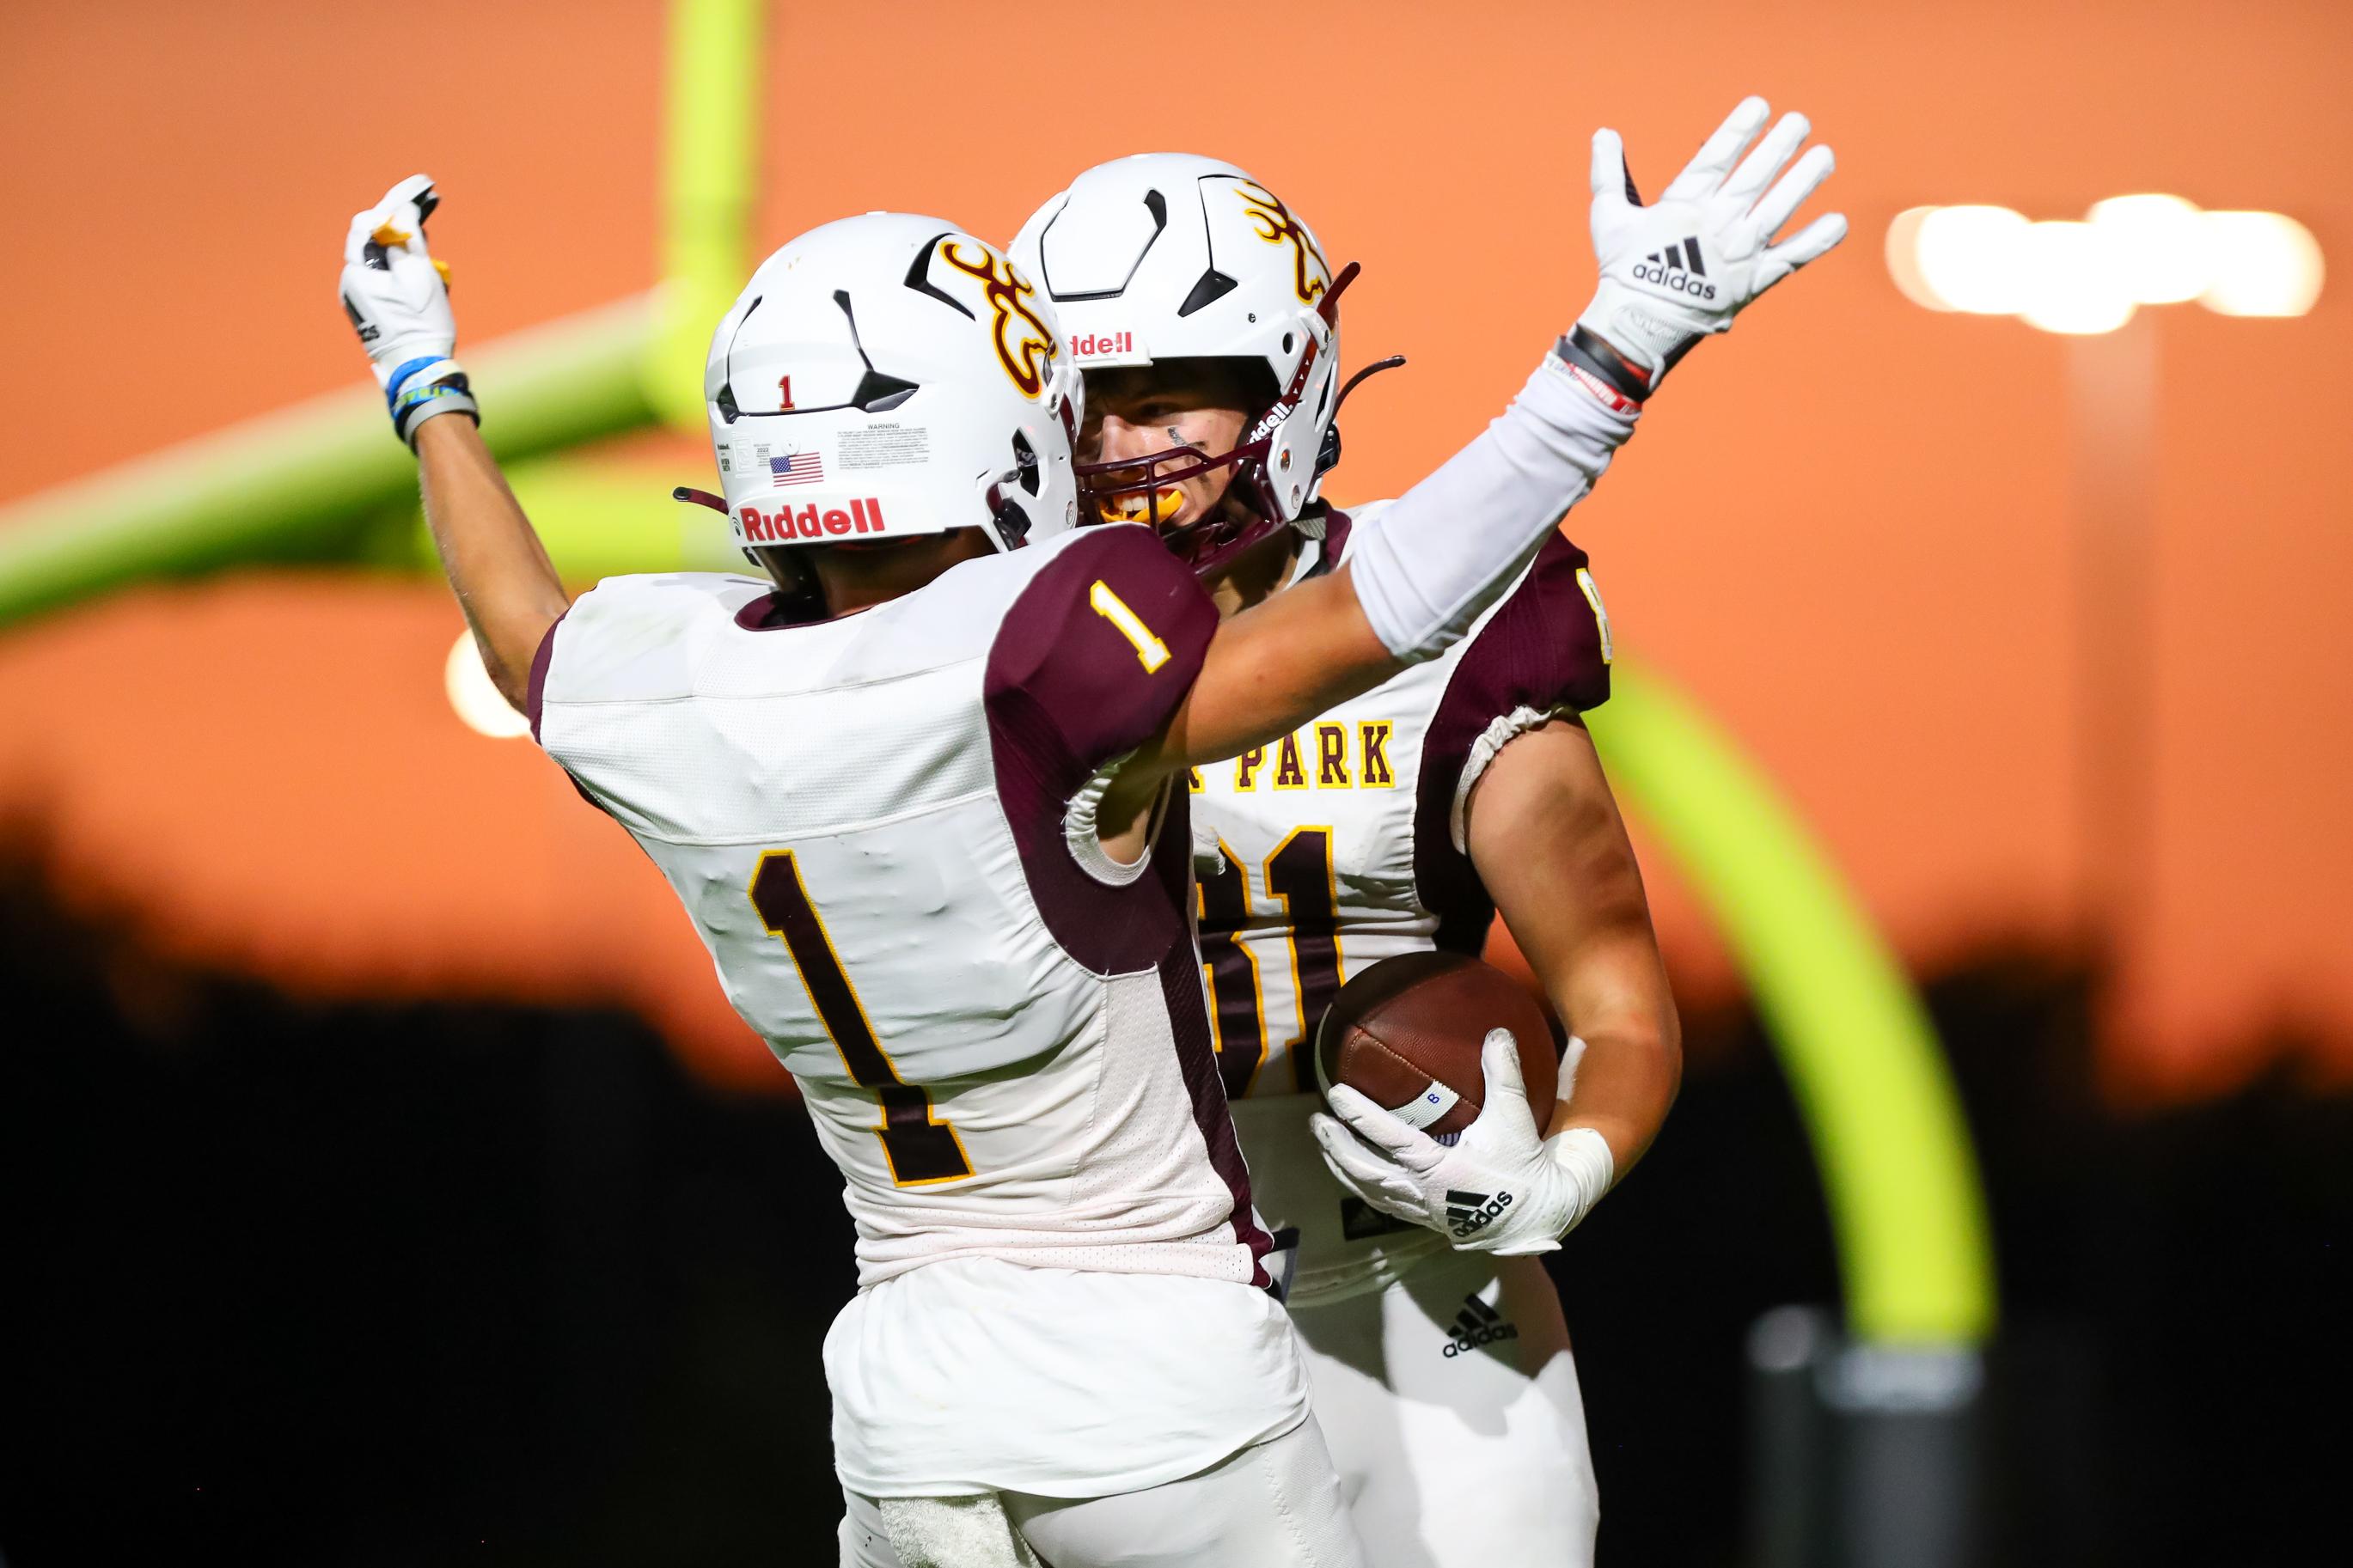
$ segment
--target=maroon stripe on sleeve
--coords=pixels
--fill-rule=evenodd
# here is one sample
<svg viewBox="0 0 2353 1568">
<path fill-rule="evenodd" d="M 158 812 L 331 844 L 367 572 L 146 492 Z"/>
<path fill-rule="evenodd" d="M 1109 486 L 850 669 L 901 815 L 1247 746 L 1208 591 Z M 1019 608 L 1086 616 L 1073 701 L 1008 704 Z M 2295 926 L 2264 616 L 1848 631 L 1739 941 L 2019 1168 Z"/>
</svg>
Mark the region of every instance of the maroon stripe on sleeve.
<svg viewBox="0 0 2353 1568">
<path fill-rule="evenodd" d="M 545 685 L 559 628 L 569 608 L 547 630 L 535 652 L 527 682 L 525 713 L 533 740 L 543 744 L 541 735 Z M 584 801 L 602 813 L 611 815 L 609 807 L 587 788 L 569 766 L 557 759 L 572 786 Z"/>
<path fill-rule="evenodd" d="M 548 628 L 535 651 L 527 680 L 525 713 L 534 742 L 540 739 L 545 683 L 558 630 L 568 613 L 568 607 Z"/>
<path fill-rule="evenodd" d="M 1585 552 L 1557 532 L 1542 546 L 1528 574 L 1462 650 L 1424 739 L 1416 802 L 1415 876 L 1420 902 L 1440 918 L 1435 942 L 1442 949 L 1476 955 L 1482 949 L 1494 909 L 1467 855 L 1451 844 L 1451 817 L 1455 793 L 1472 746 L 1493 721 L 1519 708 L 1590 710 L 1607 700 L 1610 680 L 1595 612 L 1577 577 L 1588 562 Z"/>
<path fill-rule="evenodd" d="M 1250 1249 L 1254 1285 L 1271 1283 L 1261 1260 L 1272 1243 L 1254 1220 L 1247 1174 L 1228 1110 L 1191 934 L 1190 799 L 1179 778 L 1164 804 L 1146 872 L 1126 885 L 1106 885 L 1079 867 L 1063 833 L 1069 800 L 1107 763 L 1156 737 L 1191 689 L 1216 628 L 1216 611 L 1194 576 L 1145 527 L 1113 524 L 1089 529 L 1040 569 L 1009 607 L 991 647 L 983 686 L 998 792 L 1032 898 L 1049 931 L 1066 953 L 1101 975 L 1157 972 L 1180 1069 L 1208 1159 L 1234 1200 L 1229 1220 L 1236 1240 Z M 1136 625 L 1119 625 L 1122 608 Z"/>
<path fill-rule="evenodd" d="M 1272 1285 L 1263 1260 L 1273 1240 L 1257 1223 L 1245 1164 L 1233 1127 L 1206 1010 L 1199 969 L 1188 942 L 1171 947 L 1157 967 L 1179 1063 L 1191 1100 L 1194 1121 L 1204 1140 L 1210 1163 L 1234 1199 L 1229 1222 L 1237 1241 L 1249 1247 L 1252 1262 L 1251 1284 L 1263 1289 Z"/>
<path fill-rule="evenodd" d="M 1100 974 L 1132 973 L 1154 967 L 1173 944 L 1189 946 L 1190 844 L 1182 832 L 1182 781 L 1154 843 L 1150 871 L 1126 886 L 1105 885 L 1080 868 L 1063 835 L 1069 800 L 1107 763 L 1158 735 L 1191 688 L 1216 627 L 1216 610 L 1192 574 L 1141 525 L 1113 524 L 1087 529 L 1036 574 L 1009 606 L 991 647 L 983 688 L 998 792 L 1034 901 L 1049 930 L 1067 952 Z M 1121 607 L 1138 627 L 1120 626 Z"/>
</svg>

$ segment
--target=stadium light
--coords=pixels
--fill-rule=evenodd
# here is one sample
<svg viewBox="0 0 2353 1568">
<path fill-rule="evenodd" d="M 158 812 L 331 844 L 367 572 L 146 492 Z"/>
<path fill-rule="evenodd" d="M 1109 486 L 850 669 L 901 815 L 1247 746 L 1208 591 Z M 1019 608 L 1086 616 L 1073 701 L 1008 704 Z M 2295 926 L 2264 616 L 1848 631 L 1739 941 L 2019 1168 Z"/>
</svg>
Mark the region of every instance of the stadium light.
<svg viewBox="0 0 2353 1568">
<path fill-rule="evenodd" d="M 2029 223 L 2024 215 L 1996 205 L 1959 205 L 1916 208 L 1898 218 L 1905 258 L 1897 282 L 1917 301 L 1940 310 L 1998 315 L 2016 314 L 2024 301 L 2023 245 Z M 1891 268 L 1896 267 L 1898 227 L 1891 226 Z"/>
<path fill-rule="evenodd" d="M 2316 300 L 2324 276 L 2322 254 L 2316 237 L 2300 224 L 2284 215 L 2260 211 L 2227 211 L 2202 214 L 2214 258 L 2211 281 L 2200 296 L 2200 302 L 2218 313 L 2241 316 L 2289 317 L 2306 314 Z"/>
<path fill-rule="evenodd" d="M 2323 251 L 2310 230 L 2283 213 L 2204 210 L 2180 195 L 2142 191 L 2094 202 L 2083 221 L 2035 221 L 2007 208 L 1979 205 L 1911 207 L 1889 223 L 1885 249 L 1890 276 L 1905 297 L 1934 311 L 2013 315 L 2033 328 L 2069 338 L 2064 353 L 2075 483 L 2071 531 L 2076 618 L 2074 676 L 2080 714 L 2074 741 L 2083 907 L 2088 926 L 2104 943 L 2122 944 L 2142 918 L 2152 821 L 2158 614 L 2155 503 L 2148 476 L 2157 468 L 2159 342 L 2149 326 L 2128 327 L 2141 310 L 2196 301 L 2220 315 L 2284 318 L 2308 313 L 2323 288 Z"/>
<path fill-rule="evenodd" d="M 2052 333 L 2090 335 L 2113 331 L 2130 320 L 2137 307 L 2128 277 L 2118 259 L 2118 247 L 2100 226 L 2087 222 L 2046 221 L 2028 225 L 2021 236 L 2015 264 L 2022 281 L 2018 315 L 2028 324 Z"/>
<path fill-rule="evenodd" d="M 2218 313 L 2241 316 L 2298 317 L 2317 300 L 2325 269 L 2320 247 L 2308 229 L 2285 215 L 2255 211 L 2205 212 L 2180 196 L 2144 192 L 2094 203 L 2086 221 L 2032 221 L 2010 208 L 1981 205 L 1914 207 L 1897 215 L 1887 230 L 1885 255 L 1892 279 L 1909 300 L 1936 311 L 2016 316 L 2040 330 L 2071 335 L 2098 335 L 2126 325 L 2138 306 L 2198 301 Z"/>
<path fill-rule="evenodd" d="M 449 701 L 459 719 L 474 731 L 494 739 L 515 739 L 529 734 L 529 721 L 509 704 L 493 683 L 482 661 L 471 631 L 461 631 L 445 660 L 444 685 Z"/>
<path fill-rule="evenodd" d="M 2205 216 L 2193 203 L 2170 195 L 2141 194 L 2109 198 L 2094 204 L 2088 215 L 2092 227 L 2110 239 L 2110 261 L 2133 300 L 2141 304 L 2179 303 L 2194 300 L 2206 290 L 2212 274 L 2211 244 Z"/>
</svg>

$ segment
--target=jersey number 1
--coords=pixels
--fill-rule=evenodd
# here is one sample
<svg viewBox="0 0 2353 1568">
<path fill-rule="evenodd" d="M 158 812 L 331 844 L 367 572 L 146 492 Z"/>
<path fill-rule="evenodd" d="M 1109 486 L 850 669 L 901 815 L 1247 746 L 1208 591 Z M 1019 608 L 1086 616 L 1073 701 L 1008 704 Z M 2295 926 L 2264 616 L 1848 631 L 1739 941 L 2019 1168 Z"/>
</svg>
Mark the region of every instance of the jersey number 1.
<svg viewBox="0 0 2353 1568">
<path fill-rule="evenodd" d="M 1090 606 L 1124 637 L 1134 650 L 1140 664 L 1147 674 L 1155 673 L 1171 657 L 1165 642 L 1155 635 L 1133 609 L 1103 581 L 1098 578 L 1091 584 Z"/>
<path fill-rule="evenodd" d="M 904 1186 L 947 1182 L 970 1176 L 974 1173 L 953 1126 L 934 1118 L 927 1090 L 903 1082 L 881 1047 L 802 880 L 794 850 L 764 852 L 749 886 L 749 899 L 768 931 L 784 942 L 813 1005 L 856 1084 L 877 1094 L 883 1118 L 876 1131 L 896 1185 Z"/>
</svg>

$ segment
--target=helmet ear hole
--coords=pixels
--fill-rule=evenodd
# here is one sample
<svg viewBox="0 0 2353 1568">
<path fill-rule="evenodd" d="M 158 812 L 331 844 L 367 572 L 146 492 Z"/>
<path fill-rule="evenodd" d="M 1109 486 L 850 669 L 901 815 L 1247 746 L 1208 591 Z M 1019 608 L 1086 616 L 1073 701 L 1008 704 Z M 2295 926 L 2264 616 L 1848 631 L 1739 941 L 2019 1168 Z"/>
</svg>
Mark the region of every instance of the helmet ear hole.
<svg viewBox="0 0 2353 1568">
<path fill-rule="evenodd" d="M 997 531 L 1008 548 L 1018 547 L 1025 542 L 1031 525 L 1029 514 L 1016 500 L 1000 495 L 993 510 L 992 519 Z"/>
<path fill-rule="evenodd" d="M 1023 432 L 1017 429 L 1012 437 L 1015 471 L 1023 490 L 1033 498 L 1039 494 L 1041 479 L 1040 465 L 1034 448 Z"/>
<path fill-rule="evenodd" d="M 1282 352 L 1287 355 L 1293 352 L 1295 345 L 1295 334 L 1286 331 L 1281 341 Z"/>
</svg>

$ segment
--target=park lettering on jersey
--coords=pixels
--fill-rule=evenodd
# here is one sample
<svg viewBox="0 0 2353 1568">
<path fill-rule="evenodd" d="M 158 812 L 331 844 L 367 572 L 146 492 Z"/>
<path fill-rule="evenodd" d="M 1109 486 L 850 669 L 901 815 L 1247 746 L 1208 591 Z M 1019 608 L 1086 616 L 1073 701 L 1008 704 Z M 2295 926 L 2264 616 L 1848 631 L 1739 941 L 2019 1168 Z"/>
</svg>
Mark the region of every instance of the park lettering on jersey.
<svg viewBox="0 0 2353 1568">
<path fill-rule="evenodd" d="M 1395 723 L 1383 719 L 1347 722 L 1321 721 L 1283 737 L 1271 747 L 1253 747 L 1240 753 L 1232 763 L 1234 791 L 1252 794 L 1263 785 L 1277 790 L 1325 789 L 1386 789 L 1394 787 L 1395 780 L 1388 758 L 1388 745 Z M 1197 768 L 1188 781 L 1195 794 L 1204 788 Z"/>
</svg>

